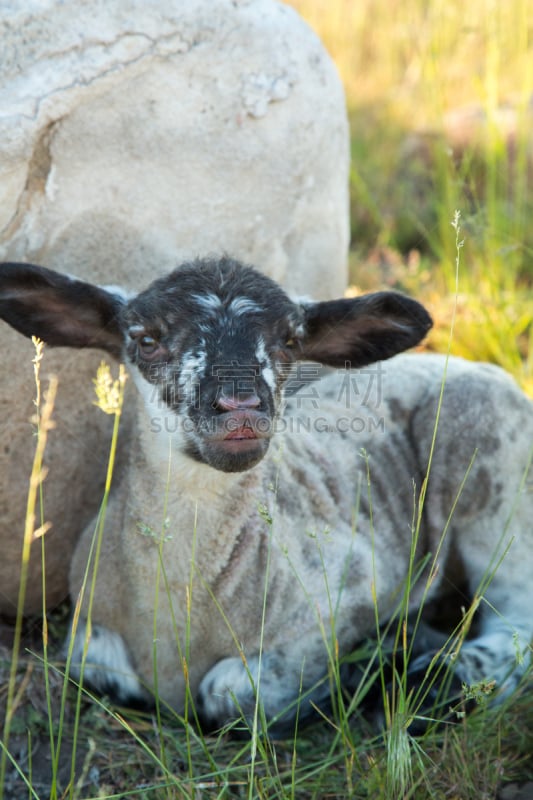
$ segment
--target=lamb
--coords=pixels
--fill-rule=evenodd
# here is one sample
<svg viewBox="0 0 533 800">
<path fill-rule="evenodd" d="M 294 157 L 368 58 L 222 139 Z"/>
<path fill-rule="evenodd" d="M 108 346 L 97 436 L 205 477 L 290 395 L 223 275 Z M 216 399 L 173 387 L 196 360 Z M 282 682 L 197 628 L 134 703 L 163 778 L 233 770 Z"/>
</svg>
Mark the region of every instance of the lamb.
<svg viewBox="0 0 533 800">
<path fill-rule="evenodd" d="M 416 611 L 424 600 L 439 599 L 463 570 L 471 595 L 478 593 L 480 628 L 452 657 L 436 649 L 430 629 L 408 669 L 414 686 L 431 666 L 454 665 L 449 700 L 461 686 L 494 680 L 500 697 L 514 690 L 528 666 L 533 630 L 531 568 L 533 501 L 533 404 L 498 367 L 430 354 L 400 354 L 423 339 L 432 323 L 427 311 L 414 300 L 388 291 L 337 301 L 292 300 L 272 279 L 226 256 L 186 263 L 132 297 L 31 265 L 6 263 L 0 271 L 0 314 L 26 337 L 34 333 L 52 345 L 99 348 L 126 362 L 139 396 L 137 431 L 129 443 L 130 463 L 108 506 L 90 624 L 86 624 L 89 591 L 81 594 L 81 621 L 73 629 L 71 674 L 121 703 L 148 703 L 156 690 L 161 701 L 182 713 L 188 696 L 194 700 L 202 721 L 215 728 L 241 717 L 251 725 L 259 701 L 270 734 L 282 735 L 329 704 L 328 662 L 333 651 L 343 656 L 365 637 L 376 633 L 376 607 L 382 624 L 396 614 L 410 573 L 409 608 Z M 94 535 L 93 524 L 82 534 L 69 571 L 72 600 L 79 597 Z M 337 369 L 315 382 L 316 363 Z"/>
</svg>

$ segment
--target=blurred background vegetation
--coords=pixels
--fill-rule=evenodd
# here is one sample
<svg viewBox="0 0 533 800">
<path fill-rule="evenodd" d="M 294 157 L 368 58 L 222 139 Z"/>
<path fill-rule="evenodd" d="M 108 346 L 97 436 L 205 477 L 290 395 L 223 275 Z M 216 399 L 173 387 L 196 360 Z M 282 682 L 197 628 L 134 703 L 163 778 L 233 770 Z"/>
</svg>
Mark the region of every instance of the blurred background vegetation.
<svg viewBox="0 0 533 800">
<path fill-rule="evenodd" d="M 442 0 L 289 0 L 320 36 L 335 61 L 345 87 L 351 128 L 351 281 L 359 291 L 387 285 L 414 294 L 428 304 L 437 324 L 428 345 L 441 351 L 447 348 L 455 311 L 451 352 L 468 358 L 496 362 L 512 372 L 525 389 L 533 396 L 533 0 L 471 0 L 467 4 Z M 458 253 L 453 221 L 456 210 L 460 212 L 459 240 L 465 242 Z"/>
</svg>

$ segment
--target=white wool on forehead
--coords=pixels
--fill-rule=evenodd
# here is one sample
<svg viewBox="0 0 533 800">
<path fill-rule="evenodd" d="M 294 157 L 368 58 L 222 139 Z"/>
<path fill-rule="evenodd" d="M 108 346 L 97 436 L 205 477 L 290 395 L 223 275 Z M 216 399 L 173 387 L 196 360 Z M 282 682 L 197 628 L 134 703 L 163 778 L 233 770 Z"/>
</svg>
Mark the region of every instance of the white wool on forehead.
<svg viewBox="0 0 533 800">
<path fill-rule="evenodd" d="M 201 308 L 210 312 L 218 312 L 222 307 L 222 301 L 220 297 L 213 293 L 207 293 L 203 294 L 193 293 L 190 298 L 201 307 Z"/>
<path fill-rule="evenodd" d="M 233 299 L 228 307 L 228 312 L 238 316 L 250 313 L 256 313 L 264 311 L 264 308 L 251 299 L 245 296 L 241 296 Z"/>
<path fill-rule="evenodd" d="M 222 297 L 210 292 L 203 294 L 195 293 L 191 294 L 191 299 L 201 308 L 211 313 L 217 313 L 223 309 L 227 314 L 238 316 L 250 313 L 259 313 L 265 310 L 262 306 L 247 296 L 239 296 L 232 299 L 225 309 Z"/>
</svg>

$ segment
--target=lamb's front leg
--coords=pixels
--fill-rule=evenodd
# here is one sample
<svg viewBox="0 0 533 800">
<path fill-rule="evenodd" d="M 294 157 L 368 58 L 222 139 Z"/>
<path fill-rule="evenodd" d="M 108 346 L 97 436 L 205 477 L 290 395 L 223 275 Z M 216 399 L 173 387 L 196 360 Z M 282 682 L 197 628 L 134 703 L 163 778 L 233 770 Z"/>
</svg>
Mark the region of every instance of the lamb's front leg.
<svg viewBox="0 0 533 800">
<path fill-rule="evenodd" d="M 70 677 L 94 690 L 99 694 L 108 696 L 111 700 L 119 705 L 141 708 L 151 705 L 149 692 L 144 689 L 132 664 L 131 658 L 123 638 L 117 633 L 101 625 L 93 625 L 89 631 L 85 621 L 80 619 L 75 631 L 64 645 L 64 655 L 66 660 L 71 650 L 69 672 Z"/>
<path fill-rule="evenodd" d="M 303 723 L 316 714 L 315 707 L 322 708 L 329 706 L 330 688 L 327 678 L 327 662 L 325 657 L 321 658 L 319 669 L 313 658 L 298 660 L 279 649 L 250 657 L 245 661 L 238 657 L 224 658 L 206 673 L 200 684 L 196 702 L 197 711 L 202 725 L 209 730 L 218 729 L 231 722 L 241 719 L 251 728 L 256 711 L 259 725 L 265 720 L 269 735 L 282 736 L 293 733 L 297 721 Z"/>
</svg>

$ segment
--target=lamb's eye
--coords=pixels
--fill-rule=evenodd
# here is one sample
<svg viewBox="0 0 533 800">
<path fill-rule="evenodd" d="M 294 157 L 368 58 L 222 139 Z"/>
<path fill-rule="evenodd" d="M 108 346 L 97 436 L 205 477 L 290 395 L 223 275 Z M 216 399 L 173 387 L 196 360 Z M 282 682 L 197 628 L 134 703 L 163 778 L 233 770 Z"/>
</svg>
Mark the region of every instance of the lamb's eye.
<svg viewBox="0 0 533 800">
<path fill-rule="evenodd" d="M 132 325 L 129 330 L 129 337 L 136 350 L 137 355 L 141 360 L 150 361 L 165 360 L 168 356 L 168 351 L 159 339 L 147 332 L 143 326 L 139 325 Z"/>
<path fill-rule="evenodd" d="M 149 356 L 154 354 L 158 350 L 159 346 L 159 342 L 151 336 L 147 335 L 142 335 L 138 340 L 138 346 L 141 353 L 145 356 Z"/>
<path fill-rule="evenodd" d="M 294 349 L 297 343 L 296 339 L 292 337 L 287 337 L 277 351 L 275 357 L 278 362 L 284 363 L 288 363 L 293 361 L 294 357 Z"/>
<path fill-rule="evenodd" d="M 137 351 L 140 357 L 148 361 L 152 361 L 156 358 L 163 356 L 164 350 L 159 341 L 147 333 L 143 333 L 142 336 L 134 337 L 137 345 Z"/>
<path fill-rule="evenodd" d="M 157 343 L 153 336 L 142 336 L 139 340 L 139 347 L 146 352 L 150 353 L 157 348 Z"/>
</svg>

